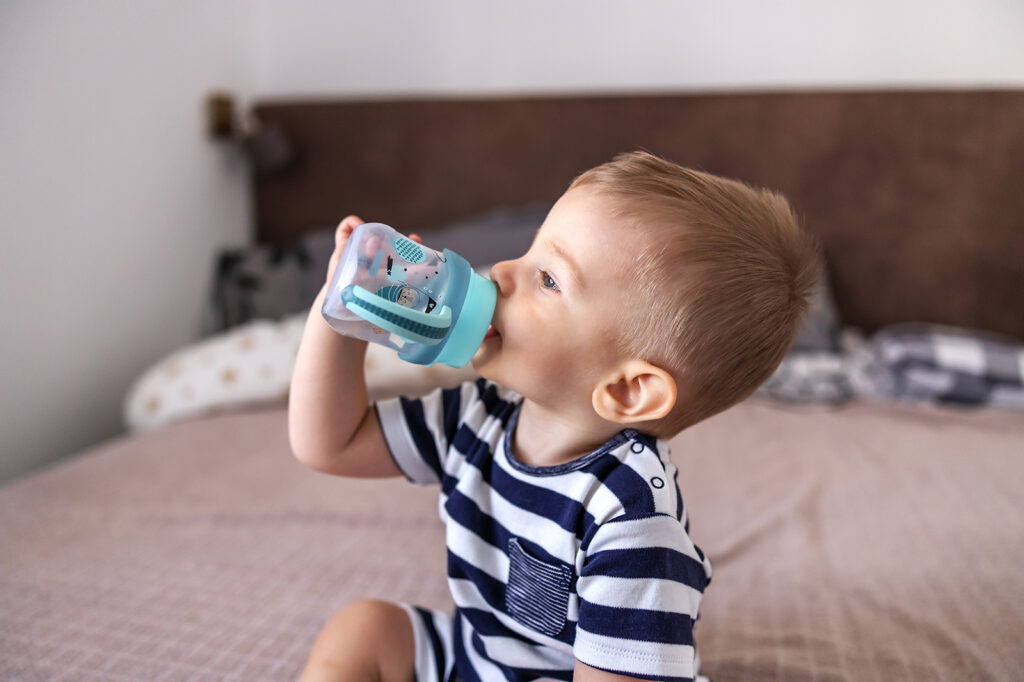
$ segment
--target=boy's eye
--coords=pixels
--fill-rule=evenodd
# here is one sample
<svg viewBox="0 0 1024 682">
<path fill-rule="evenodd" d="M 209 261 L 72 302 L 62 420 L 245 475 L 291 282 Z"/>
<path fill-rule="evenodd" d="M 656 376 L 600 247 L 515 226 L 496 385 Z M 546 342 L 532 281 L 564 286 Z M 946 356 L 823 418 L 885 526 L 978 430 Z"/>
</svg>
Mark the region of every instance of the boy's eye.
<svg viewBox="0 0 1024 682">
<path fill-rule="evenodd" d="M 559 289 L 558 285 L 553 279 L 546 271 L 542 270 L 538 270 L 539 275 L 541 284 L 542 287 L 553 290 L 558 291 Z"/>
</svg>

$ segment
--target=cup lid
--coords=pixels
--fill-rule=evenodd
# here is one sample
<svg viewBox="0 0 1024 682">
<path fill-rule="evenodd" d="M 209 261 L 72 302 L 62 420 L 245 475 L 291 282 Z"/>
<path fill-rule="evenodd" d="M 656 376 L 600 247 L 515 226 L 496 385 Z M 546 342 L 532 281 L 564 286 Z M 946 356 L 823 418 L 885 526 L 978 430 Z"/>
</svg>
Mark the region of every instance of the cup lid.
<svg viewBox="0 0 1024 682">
<path fill-rule="evenodd" d="M 471 271 L 466 295 L 462 308 L 436 360 L 453 367 L 462 367 L 470 361 L 482 343 L 494 314 L 497 295 L 494 282 Z"/>
</svg>

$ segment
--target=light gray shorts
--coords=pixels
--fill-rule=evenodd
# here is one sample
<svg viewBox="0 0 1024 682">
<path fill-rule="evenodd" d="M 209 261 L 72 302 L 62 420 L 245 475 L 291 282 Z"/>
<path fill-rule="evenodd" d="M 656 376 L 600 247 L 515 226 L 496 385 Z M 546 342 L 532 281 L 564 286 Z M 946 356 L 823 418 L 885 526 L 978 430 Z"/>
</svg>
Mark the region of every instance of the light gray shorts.
<svg viewBox="0 0 1024 682">
<path fill-rule="evenodd" d="M 429 610 L 405 603 L 398 603 L 406 612 L 411 622 L 414 633 L 415 649 L 415 682 L 462 682 L 454 668 L 453 631 L 453 618 L 448 613 L 438 610 Z M 695 682 L 711 682 L 706 676 L 698 675 Z"/>
<path fill-rule="evenodd" d="M 404 603 L 399 603 L 409 617 L 413 628 L 415 645 L 415 682 L 452 682 L 458 679 L 454 668 L 453 635 L 453 621 L 451 615 L 439 610 L 430 610 Z"/>
</svg>

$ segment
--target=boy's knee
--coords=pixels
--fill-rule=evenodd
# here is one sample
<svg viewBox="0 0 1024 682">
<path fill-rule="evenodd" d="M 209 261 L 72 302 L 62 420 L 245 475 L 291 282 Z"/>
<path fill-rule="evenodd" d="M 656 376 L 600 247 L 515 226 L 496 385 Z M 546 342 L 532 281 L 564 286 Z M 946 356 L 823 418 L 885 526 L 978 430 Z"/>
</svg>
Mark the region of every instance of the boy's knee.
<svg viewBox="0 0 1024 682">
<path fill-rule="evenodd" d="M 349 679 L 414 680 L 414 635 L 406 611 L 396 604 L 378 600 L 360 600 L 344 607 L 335 614 L 320 633 L 310 658 L 305 679 L 320 679 L 321 675 L 312 674 L 315 669 L 340 671 L 345 670 L 350 674 L 323 675 L 321 679 Z"/>
<path fill-rule="evenodd" d="M 334 618 L 339 619 L 339 626 L 358 632 L 363 631 L 375 634 L 381 634 L 397 628 L 402 622 L 408 620 L 406 612 L 400 607 L 395 604 L 381 600 L 363 599 L 349 604 L 341 609 Z"/>
</svg>

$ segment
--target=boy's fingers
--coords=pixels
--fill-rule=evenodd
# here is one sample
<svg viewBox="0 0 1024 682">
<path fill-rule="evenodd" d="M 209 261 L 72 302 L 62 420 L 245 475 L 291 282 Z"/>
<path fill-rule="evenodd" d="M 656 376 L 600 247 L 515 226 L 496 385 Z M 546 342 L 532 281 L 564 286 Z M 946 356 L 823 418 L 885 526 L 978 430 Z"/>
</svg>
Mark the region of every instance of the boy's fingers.
<svg viewBox="0 0 1024 682">
<path fill-rule="evenodd" d="M 409 235 L 409 239 L 417 243 L 422 244 L 422 240 L 418 234 L 414 233 L 413 233 Z"/>
<path fill-rule="evenodd" d="M 342 220 L 336 229 L 335 236 L 335 249 L 330 258 L 328 264 L 328 271 L 327 278 L 329 282 L 332 277 L 334 270 L 340 258 L 341 253 L 354 228 L 366 222 L 356 215 L 349 215 Z"/>
<path fill-rule="evenodd" d="M 336 247 L 341 248 L 347 240 L 354 228 L 365 222 L 359 217 L 355 215 L 349 215 L 341 221 L 336 230 L 335 237 Z"/>
</svg>

